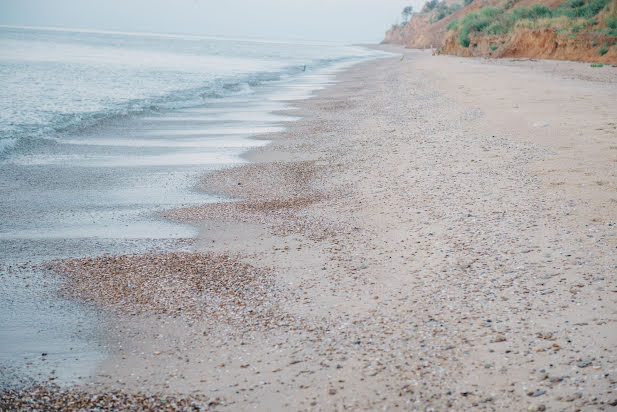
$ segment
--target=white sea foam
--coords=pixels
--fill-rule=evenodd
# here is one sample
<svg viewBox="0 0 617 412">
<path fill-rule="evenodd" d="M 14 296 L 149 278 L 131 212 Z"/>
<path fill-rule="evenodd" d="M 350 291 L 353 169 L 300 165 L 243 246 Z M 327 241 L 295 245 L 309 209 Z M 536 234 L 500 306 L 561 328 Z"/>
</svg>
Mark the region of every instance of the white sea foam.
<svg viewBox="0 0 617 412">
<path fill-rule="evenodd" d="M 58 143 L 91 146 L 129 147 L 173 148 L 199 148 L 220 149 L 235 148 L 248 149 L 263 146 L 269 143 L 267 140 L 248 140 L 249 134 L 246 139 L 192 139 L 117 139 L 91 138 L 82 140 L 72 139 L 58 139 Z"/>
</svg>

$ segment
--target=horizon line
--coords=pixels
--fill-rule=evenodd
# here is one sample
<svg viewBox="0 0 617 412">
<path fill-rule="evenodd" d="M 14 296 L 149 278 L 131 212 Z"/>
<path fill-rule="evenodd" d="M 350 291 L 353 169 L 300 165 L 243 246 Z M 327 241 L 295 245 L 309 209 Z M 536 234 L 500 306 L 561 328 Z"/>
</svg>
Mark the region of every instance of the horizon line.
<svg viewBox="0 0 617 412">
<path fill-rule="evenodd" d="M 101 34 L 114 34 L 150 37 L 182 38 L 192 40 L 211 40 L 240 41 L 260 43 L 285 44 L 298 44 L 313 45 L 336 46 L 350 46 L 355 44 L 348 42 L 332 42 L 320 40 L 308 40 L 304 39 L 292 40 L 270 39 L 262 38 L 236 37 L 179 33 L 138 32 L 115 30 L 79 28 L 68 27 L 17 25 L 0 24 L 0 28 L 19 29 L 31 29 L 47 31 L 70 32 Z"/>
</svg>

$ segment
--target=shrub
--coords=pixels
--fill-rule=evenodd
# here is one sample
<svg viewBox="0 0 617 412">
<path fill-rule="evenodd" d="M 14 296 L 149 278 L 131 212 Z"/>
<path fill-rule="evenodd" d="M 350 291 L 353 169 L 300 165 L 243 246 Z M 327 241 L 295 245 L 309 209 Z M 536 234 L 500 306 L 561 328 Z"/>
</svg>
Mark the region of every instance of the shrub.
<svg viewBox="0 0 617 412">
<path fill-rule="evenodd" d="M 588 4 L 587 5 L 587 10 L 588 16 L 582 16 L 585 17 L 591 17 L 596 15 L 606 7 L 609 2 L 609 0 L 590 0 Z"/>
<path fill-rule="evenodd" d="M 478 11 L 470 13 L 463 17 L 460 23 L 459 43 L 464 47 L 469 47 L 469 35 L 473 32 L 481 32 L 490 26 L 497 16 L 501 14 L 502 10 L 490 6 L 486 6 Z"/>
<path fill-rule="evenodd" d="M 585 0 L 568 0 L 561 5 L 560 8 L 567 9 L 576 9 L 584 6 L 585 4 Z"/>
<path fill-rule="evenodd" d="M 587 2 L 584 0 L 568 0 L 557 7 L 553 14 L 557 16 L 564 15 L 571 18 L 575 18 L 579 17 L 586 18 L 591 18 L 595 16 L 604 9 L 610 0 L 590 0 Z"/>
<path fill-rule="evenodd" d="M 454 3 L 448 7 L 448 14 L 451 14 L 459 10 L 463 7 L 462 5 L 458 3 Z"/>
<path fill-rule="evenodd" d="M 467 6 L 473 2 L 473 0 L 464 0 L 464 6 Z"/>
<path fill-rule="evenodd" d="M 506 10 L 510 9 L 516 4 L 517 0 L 507 0 L 505 5 L 504 7 Z"/>
<path fill-rule="evenodd" d="M 604 66 L 603 64 L 599 63 L 592 63 L 590 66 L 590 67 L 595 68 L 600 68 Z"/>
<path fill-rule="evenodd" d="M 608 52 L 609 48 L 608 43 L 605 42 L 602 47 L 598 50 L 598 52 L 601 56 L 605 55 Z"/>
<path fill-rule="evenodd" d="M 445 7 L 441 7 L 436 10 L 436 13 L 432 22 L 435 22 L 440 20 L 444 18 L 448 15 L 448 9 Z"/>
<path fill-rule="evenodd" d="M 435 14 L 431 22 L 438 21 L 455 12 L 462 8 L 461 4 L 455 3 L 449 6 L 446 5 L 445 1 L 440 1 L 434 8 Z"/>
<path fill-rule="evenodd" d="M 532 15 L 533 15 L 535 19 L 547 17 L 552 17 L 552 11 L 547 7 L 543 5 L 537 4 L 536 4 L 531 7 Z"/>
<path fill-rule="evenodd" d="M 494 50 L 498 49 L 498 46 L 496 45 L 491 45 L 489 46 L 491 50 L 492 51 L 496 51 Z"/>
<path fill-rule="evenodd" d="M 411 6 L 407 6 L 402 10 L 401 15 L 403 19 L 404 22 L 407 22 L 412 15 L 413 13 L 413 7 Z"/>
<path fill-rule="evenodd" d="M 446 27 L 446 30 L 451 31 L 456 31 L 458 28 L 460 21 L 460 19 L 452 19 L 454 20 L 450 21 Z"/>
<path fill-rule="evenodd" d="M 488 17 L 495 17 L 503 11 L 496 8 L 497 7 L 486 6 L 480 10 L 480 14 L 483 16 Z"/>
<path fill-rule="evenodd" d="M 438 6 L 439 2 L 439 0 L 431 0 L 427 2 L 424 7 L 427 12 L 432 10 Z"/>
<path fill-rule="evenodd" d="M 529 8 L 523 7 L 517 9 L 512 11 L 509 15 L 510 19 L 514 23 L 519 20 L 526 19 L 535 20 L 540 18 L 551 17 L 552 13 L 550 9 L 544 5 L 540 5 L 536 4 Z"/>
<path fill-rule="evenodd" d="M 497 21 L 498 22 L 493 22 L 491 25 L 486 28 L 485 32 L 490 35 L 500 35 L 505 33 L 504 27 L 503 27 L 502 23 Z"/>
<path fill-rule="evenodd" d="M 617 15 L 608 15 L 604 20 L 607 27 L 608 27 L 611 29 L 616 30 L 617 28 Z"/>
</svg>

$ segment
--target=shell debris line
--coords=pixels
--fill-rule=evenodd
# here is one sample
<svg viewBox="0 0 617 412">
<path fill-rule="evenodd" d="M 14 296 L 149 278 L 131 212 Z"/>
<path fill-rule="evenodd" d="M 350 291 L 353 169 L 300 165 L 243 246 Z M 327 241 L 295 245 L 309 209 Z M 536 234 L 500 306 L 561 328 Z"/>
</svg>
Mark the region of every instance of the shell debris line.
<svg viewBox="0 0 617 412">
<path fill-rule="evenodd" d="M 267 269 L 256 268 L 227 256 L 182 252 L 136 254 L 53 261 L 46 265 L 46 269 L 64 277 L 62 292 L 66 296 L 126 314 L 162 314 L 196 319 L 209 318 L 233 323 L 254 324 L 268 324 L 276 308 L 274 300 L 277 291 Z"/>
<path fill-rule="evenodd" d="M 207 192 L 222 194 L 233 197 L 253 200 L 286 199 L 294 197 L 305 198 L 311 198 L 319 193 L 314 181 L 319 173 L 323 171 L 324 167 L 316 165 L 314 161 L 293 161 L 289 162 L 275 161 L 262 163 L 245 165 L 235 168 L 220 170 L 204 176 L 200 188 Z"/>
<path fill-rule="evenodd" d="M 208 192 L 223 195 L 237 200 L 169 210 L 161 214 L 166 218 L 176 221 L 200 223 L 206 220 L 223 220 L 258 223 L 268 226 L 274 235 L 285 236 L 293 233 L 303 235 L 312 240 L 324 240 L 334 236 L 348 226 L 340 219 L 306 213 L 307 209 L 316 208 L 319 204 L 332 198 L 333 194 L 318 188 L 327 171 L 325 167 L 316 166 L 314 161 L 294 161 L 284 162 L 279 161 L 254 164 L 217 171 L 205 176 L 199 188 Z"/>
<path fill-rule="evenodd" d="M 140 393 L 129 394 L 118 391 L 113 391 L 102 394 L 91 394 L 76 390 L 63 390 L 59 388 L 38 386 L 25 391 L 21 390 L 10 390 L 0 393 L 0 410 L 5 411 L 13 410 L 18 411 L 36 410 L 47 411 L 86 411 L 131 410 L 144 411 L 148 410 L 167 411 L 183 411 L 206 410 L 212 409 L 221 403 L 219 398 L 210 399 L 200 396 L 187 397 L 163 395 L 148 395 Z"/>
</svg>

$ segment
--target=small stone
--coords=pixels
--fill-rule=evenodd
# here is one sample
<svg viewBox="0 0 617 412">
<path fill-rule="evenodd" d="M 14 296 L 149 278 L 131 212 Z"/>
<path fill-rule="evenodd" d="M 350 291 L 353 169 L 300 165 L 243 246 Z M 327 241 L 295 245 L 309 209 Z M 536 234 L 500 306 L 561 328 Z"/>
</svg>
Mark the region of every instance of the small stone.
<svg viewBox="0 0 617 412">
<path fill-rule="evenodd" d="M 563 377 L 550 377 L 549 381 L 552 383 L 558 383 L 562 381 L 563 379 Z"/>
<path fill-rule="evenodd" d="M 532 392 L 528 392 L 527 395 L 533 397 L 538 397 L 543 395 L 546 394 L 547 391 L 546 390 L 542 390 L 538 389 L 538 390 Z"/>
<path fill-rule="evenodd" d="M 578 392 L 575 393 L 566 397 L 565 399 L 567 402 L 571 402 L 577 399 L 578 399 L 582 398 L 582 394 Z"/>
<path fill-rule="evenodd" d="M 580 368 L 584 368 L 590 366 L 592 362 L 587 360 L 585 361 L 581 361 L 577 363 L 577 366 Z"/>
<path fill-rule="evenodd" d="M 495 338 L 495 342 L 502 342 L 506 341 L 506 337 L 502 335 L 497 335 Z"/>
<path fill-rule="evenodd" d="M 328 393 L 330 394 L 328 395 L 335 395 L 337 392 L 337 390 L 333 388 L 331 388 Z"/>
</svg>

